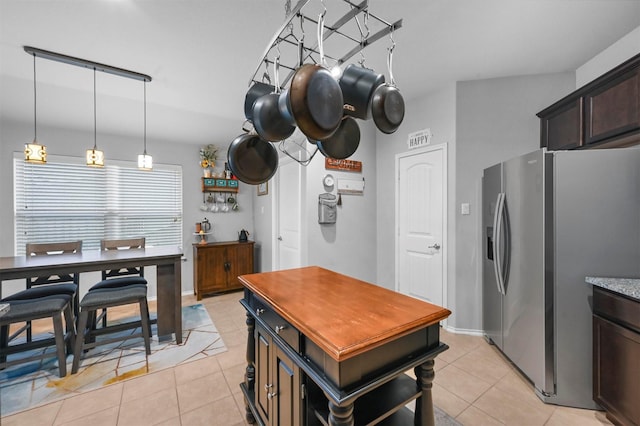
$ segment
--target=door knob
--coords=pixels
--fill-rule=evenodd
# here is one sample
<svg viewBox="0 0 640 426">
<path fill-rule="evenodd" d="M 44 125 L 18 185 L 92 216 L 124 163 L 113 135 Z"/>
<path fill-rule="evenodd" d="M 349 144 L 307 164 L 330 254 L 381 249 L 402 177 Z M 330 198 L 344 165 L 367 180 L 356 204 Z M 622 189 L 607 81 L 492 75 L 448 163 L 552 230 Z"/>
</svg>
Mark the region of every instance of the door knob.
<svg viewBox="0 0 640 426">
<path fill-rule="evenodd" d="M 282 241 L 283 240 L 281 236 L 279 236 L 278 239 L 280 241 Z"/>
<path fill-rule="evenodd" d="M 438 250 L 442 247 L 437 243 L 433 244 L 435 245 L 429 246 L 426 248 L 432 248 L 436 250 Z"/>
</svg>

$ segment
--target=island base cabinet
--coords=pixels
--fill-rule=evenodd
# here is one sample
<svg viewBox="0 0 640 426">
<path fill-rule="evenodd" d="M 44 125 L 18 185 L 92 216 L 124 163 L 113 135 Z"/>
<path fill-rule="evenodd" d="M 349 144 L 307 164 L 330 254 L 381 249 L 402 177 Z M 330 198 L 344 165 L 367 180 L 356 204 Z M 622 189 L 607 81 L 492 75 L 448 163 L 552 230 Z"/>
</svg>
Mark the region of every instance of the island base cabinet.
<svg viewBox="0 0 640 426">
<path fill-rule="evenodd" d="M 431 393 L 434 376 L 434 358 L 449 347 L 439 341 L 439 322 L 451 313 L 447 310 L 319 267 L 309 267 L 240 276 L 240 280 L 246 288 L 240 303 L 246 310 L 247 342 L 245 381 L 239 385 L 244 395 L 247 422 L 261 426 L 316 425 L 330 426 L 395 425 L 435 426 Z M 385 317 L 373 323 L 362 322 L 345 337 L 342 332 L 336 334 L 332 324 L 350 323 L 351 318 L 375 314 Z M 351 302 L 366 291 L 376 300 L 388 303 L 388 316 L 372 310 L 369 302 L 357 307 Z M 345 350 L 363 342 L 368 343 L 350 354 Z M 415 411 L 406 406 L 415 401 Z M 404 373 L 413 369 L 414 378 Z"/>
</svg>

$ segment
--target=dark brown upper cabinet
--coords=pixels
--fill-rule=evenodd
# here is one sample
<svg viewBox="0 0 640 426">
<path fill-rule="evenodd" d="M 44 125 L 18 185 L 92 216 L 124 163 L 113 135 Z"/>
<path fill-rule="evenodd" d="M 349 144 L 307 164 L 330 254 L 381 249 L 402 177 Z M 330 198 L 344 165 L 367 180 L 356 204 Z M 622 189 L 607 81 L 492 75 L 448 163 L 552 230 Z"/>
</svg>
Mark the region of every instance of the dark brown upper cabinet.
<svg viewBox="0 0 640 426">
<path fill-rule="evenodd" d="M 593 81 L 565 97 L 537 114 L 541 121 L 541 146 L 551 150 L 581 149 L 588 148 L 612 148 L 640 144 L 640 53 Z"/>
</svg>

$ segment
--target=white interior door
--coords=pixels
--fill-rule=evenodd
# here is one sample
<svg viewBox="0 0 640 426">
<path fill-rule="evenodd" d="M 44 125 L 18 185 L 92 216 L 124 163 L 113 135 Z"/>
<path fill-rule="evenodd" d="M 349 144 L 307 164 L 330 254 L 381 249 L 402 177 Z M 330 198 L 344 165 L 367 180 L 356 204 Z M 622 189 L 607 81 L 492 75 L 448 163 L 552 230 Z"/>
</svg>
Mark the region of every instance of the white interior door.
<svg viewBox="0 0 640 426">
<path fill-rule="evenodd" d="M 396 248 L 396 289 L 400 292 L 442 306 L 446 306 L 445 293 L 445 264 L 446 243 L 444 234 L 446 215 L 446 156 L 445 145 L 398 154 L 396 163 L 397 183 L 396 219 L 397 223 Z"/>
<path fill-rule="evenodd" d="M 287 158 L 281 160 L 274 180 L 276 185 L 275 217 L 275 248 L 274 252 L 275 256 L 273 270 L 296 268 L 302 266 L 302 253 L 301 249 L 302 233 L 302 190 L 303 180 L 302 171 L 303 167 L 297 161 Z"/>
</svg>

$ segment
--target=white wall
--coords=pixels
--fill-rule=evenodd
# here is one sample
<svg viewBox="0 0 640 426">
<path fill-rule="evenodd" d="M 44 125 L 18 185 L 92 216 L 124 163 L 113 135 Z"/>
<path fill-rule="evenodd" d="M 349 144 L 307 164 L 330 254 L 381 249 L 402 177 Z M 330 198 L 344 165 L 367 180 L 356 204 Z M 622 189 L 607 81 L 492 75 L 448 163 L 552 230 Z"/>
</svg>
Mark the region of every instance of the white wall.
<svg viewBox="0 0 640 426">
<path fill-rule="evenodd" d="M 461 82 L 457 83 L 456 98 L 456 151 L 455 166 L 456 174 L 454 207 L 450 216 L 455 216 L 455 237 L 456 245 L 455 254 L 456 264 L 454 273 L 455 281 L 454 318 L 449 324 L 460 330 L 482 330 L 482 301 L 481 217 L 481 179 L 484 168 L 513 157 L 538 149 L 540 145 L 540 124 L 536 113 L 572 91 L 575 82 L 573 72 L 560 74 L 525 76 Z M 460 203 L 469 203 L 471 214 L 462 216 L 460 212 Z"/>
<path fill-rule="evenodd" d="M 395 155 L 408 151 L 407 142 L 408 134 L 427 128 L 431 129 L 432 135 L 431 145 L 448 144 L 448 189 L 449 211 L 451 212 L 453 196 L 452 190 L 455 186 L 455 154 L 456 150 L 455 119 L 455 85 L 451 84 L 441 90 L 418 99 L 410 98 L 405 92 L 405 115 L 402 125 L 394 134 L 386 135 L 376 130 L 377 156 L 376 160 L 378 172 L 377 203 L 378 224 L 377 229 L 377 284 L 390 289 L 395 289 L 395 192 Z M 452 242 L 453 238 L 449 237 L 449 247 L 442 247 L 447 251 L 449 259 L 448 272 L 449 277 L 453 276 L 452 272 L 455 267 Z M 451 237 L 456 222 L 450 217 L 448 221 L 448 232 Z M 452 292 L 456 287 L 450 279 L 448 298 L 453 301 Z"/>
<path fill-rule="evenodd" d="M 361 133 L 361 139 L 357 151 L 348 160 L 362 161 L 362 173 L 331 170 L 325 169 L 325 158 L 318 152 L 307 167 L 306 184 L 306 222 L 308 226 L 307 256 L 309 265 L 316 265 L 366 281 L 376 284 L 376 219 L 376 197 L 377 177 L 376 154 L 376 137 L 372 120 L 358 120 Z M 332 194 L 337 195 L 337 181 L 341 179 L 365 179 L 364 195 L 342 195 L 342 205 L 337 207 L 337 224 L 318 224 L 318 195 L 326 192 L 322 180 L 323 176 L 328 173 L 332 174 L 336 181 Z"/>
<path fill-rule="evenodd" d="M 303 185 L 304 198 L 302 212 L 302 221 L 305 234 L 302 248 L 307 265 L 316 265 L 366 281 L 376 284 L 376 194 L 376 156 L 375 129 L 370 121 L 358 120 L 361 133 L 361 139 L 357 151 L 348 159 L 363 162 L 362 173 L 329 170 L 325 169 L 325 157 L 318 151 L 308 166 L 300 166 L 305 177 Z M 342 205 L 337 207 L 337 224 L 318 224 L 318 195 L 326 191 L 321 179 L 328 173 L 332 174 L 336 180 L 343 179 L 365 179 L 364 195 L 342 195 Z M 260 271 L 271 271 L 273 247 L 272 228 L 272 216 L 273 190 L 266 196 L 256 197 L 254 204 L 255 240 L 260 246 Z M 337 189 L 335 184 L 332 193 L 337 195 Z"/>
<path fill-rule="evenodd" d="M 637 28 L 588 61 L 576 70 L 576 88 L 580 88 L 603 74 L 634 56 L 640 54 L 640 27 Z"/>
</svg>

